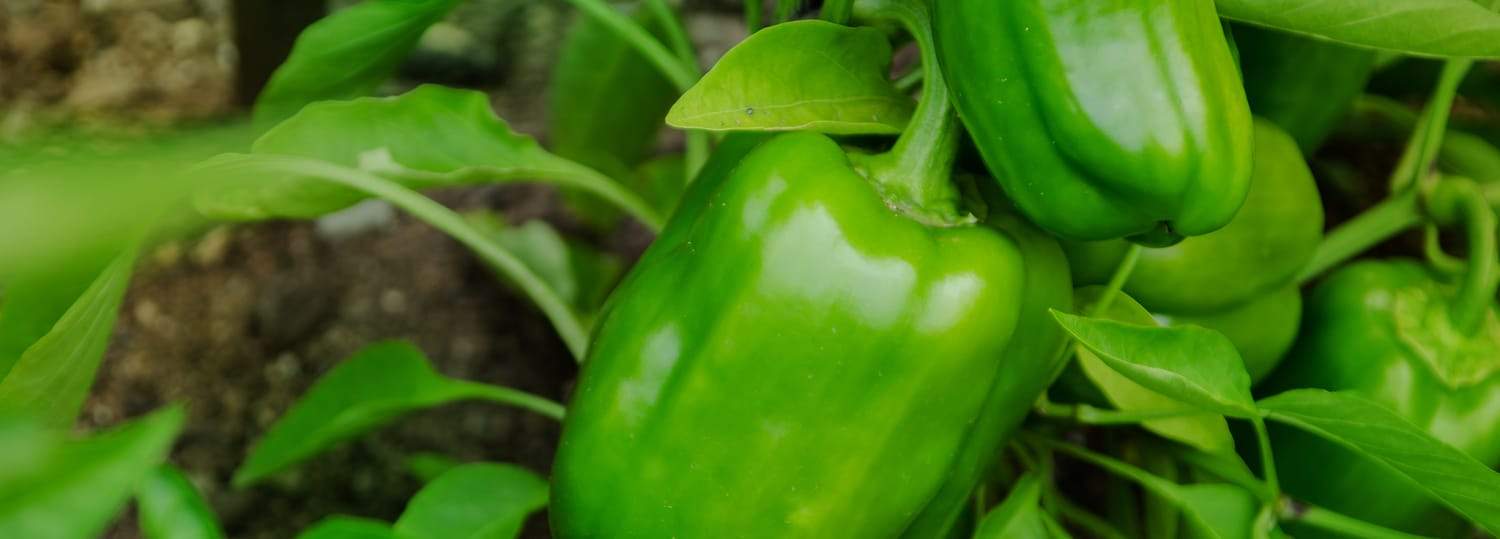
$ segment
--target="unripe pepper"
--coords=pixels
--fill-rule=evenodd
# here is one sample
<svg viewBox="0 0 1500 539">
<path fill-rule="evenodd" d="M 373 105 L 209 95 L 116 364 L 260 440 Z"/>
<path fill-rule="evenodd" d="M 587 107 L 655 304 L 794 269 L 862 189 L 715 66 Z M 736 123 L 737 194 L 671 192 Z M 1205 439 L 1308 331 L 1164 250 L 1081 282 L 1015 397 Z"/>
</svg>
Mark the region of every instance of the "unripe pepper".
<svg viewBox="0 0 1500 539">
<path fill-rule="evenodd" d="M 955 105 L 989 168 L 1026 217 L 1056 235 L 1075 240 L 1100 240 L 1133 236 L 1143 243 L 1168 244 L 1182 237 L 1206 234 L 1227 224 L 1245 199 L 1250 171 L 1251 119 L 1240 77 L 1211 0 L 1108 0 L 1053 2 L 1037 0 L 946 0 L 937 2 L 935 31 L 942 68 L 952 87 Z"/>
<path fill-rule="evenodd" d="M 1238 47 L 1246 92 L 1252 112 L 1277 124 L 1295 139 L 1303 152 L 1312 153 L 1346 114 L 1367 83 L 1374 68 L 1377 52 L 1371 49 L 1363 49 L 1248 25 L 1234 25 L 1233 34 Z"/>
<path fill-rule="evenodd" d="M 1256 119 L 1254 167 L 1248 199 L 1233 220 L 1220 230 L 1164 248 L 1144 250 L 1123 289 L 1167 323 L 1194 323 L 1223 332 L 1235 343 L 1254 379 L 1259 379 L 1272 369 L 1295 339 L 1300 302 L 1294 279 L 1311 258 L 1322 238 L 1323 210 L 1314 179 L 1294 141 L 1271 122 Z M 1130 247 L 1123 239 L 1097 242 L 1063 242 L 1077 285 L 1104 284 Z"/>
<path fill-rule="evenodd" d="M 710 161 L 654 244 L 613 295 L 600 320 L 570 405 L 554 468 L 551 515 L 557 537 L 894 537 L 920 519 L 948 526 L 955 497 L 961 506 L 981 469 L 1057 372 L 1061 335 L 1046 311 L 1069 306 L 1072 294 L 1061 252 L 1053 240 L 1018 219 L 995 215 L 992 224 L 979 223 L 962 209 L 950 176 L 958 132 L 940 75 L 933 69 L 913 123 L 887 155 L 850 155 L 825 136 L 798 132 L 769 139 L 731 166 L 733 156 Z M 925 46 L 926 17 L 907 24 Z"/>
<path fill-rule="evenodd" d="M 1453 283 L 1414 260 L 1361 261 L 1339 269 L 1314 288 L 1308 297 L 1300 336 L 1285 363 L 1267 383 L 1269 391 L 1301 387 L 1351 391 L 1381 403 L 1430 434 L 1490 466 L 1500 465 L 1500 325 L 1495 304 L 1495 218 L 1471 183 L 1462 203 L 1470 225 L 1469 268 L 1461 283 Z M 1411 532 L 1454 536 L 1453 518 L 1446 518 L 1422 488 L 1388 468 L 1321 439 L 1290 429 L 1272 430 L 1274 453 L 1285 490 L 1292 496 L 1364 520 Z"/>
</svg>

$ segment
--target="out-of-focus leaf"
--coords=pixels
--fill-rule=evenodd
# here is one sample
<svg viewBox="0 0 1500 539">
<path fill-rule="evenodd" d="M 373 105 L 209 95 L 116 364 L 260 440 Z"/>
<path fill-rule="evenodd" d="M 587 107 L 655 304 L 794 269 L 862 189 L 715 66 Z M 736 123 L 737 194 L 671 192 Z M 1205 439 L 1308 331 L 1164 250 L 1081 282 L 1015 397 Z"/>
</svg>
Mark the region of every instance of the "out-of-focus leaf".
<svg viewBox="0 0 1500 539">
<path fill-rule="evenodd" d="M 1226 18 L 1357 46 L 1423 56 L 1448 57 L 1500 58 L 1500 16 L 1472 0 L 1215 0 L 1219 14 Z"/>
<path fill-rule="evenodd" d="M 1079 345 L 1077 353 L 1078 366 L 1109 402 L 1119 409 L 1127 411 L 1160 411 L 1182 408 L 1182 404 L 1177 400 L 1148 388 L 1117 371 L 1092 351 Z M 1234 444 L 1226 420 L 1219 414 L 1206 412 L 1202 415 L 1176 417 L 1143 421 L 1142 427 L 1163 437 L 1184 443 L 1210 453 L 1221 454 L 1233 452 Z M 1146 309 L 1123 292 L 1119 292 L 1101 317 L 1125 323 L 1155 327 L 1157 322 Z M 1078 290 L 1075 295 L 1080 306 L 1091 305 L 1102 291 L 1103 287 L 1087 287 Z"/>
<path fill-rule="evenodd" d="M 667 117 L 667 124 L 684 129 L 781 131 L 786 130 L 810 130 L 833 134 L 894 134 L 903 131 L 915 105 L 911 99 L 897 90 L 888 78 L 891 52 L 887 38 L 874 28 L 856 28 L 815 20 L 779 24 L 760 30 L 730 50 L 718 63 L 674 104 Z"/>
<path fill-rule="evenodd" d="M 1180 508 L 1189 528 L 1190 536 L 1214 539 L 1250 539 L 1256 528 L 1256 514 L 1260 505 L 1254 493 L 1238 486 L 1222 483 L 1201 483 L 1184 485 L 1169 481 L 1112 457 L 1097 453 L 1082 447 L 1049 439 L 1033 438 L 1033 442 L 1097 465 L 1115 475 L 1132 480 L 1151 493 Z"/>
<path fill-rule="evenodd" d="M 266 133 L 253 147 L 253 153 L 306 157 L 376 173 L 412 189 L 526 180 L 545 181 L 585 190 L 611 201 L 652 227 L 660 227 L 661 216 L 633 193 L 592 169 L 544 151 L 532 138 L 512 132 L 493 112 L 484 93 L 428 85 L 393 98 L 369 98 L 313 104 Z M 294 175 L 229 179 L 224 177 L 199 193 L 194 202 L 199 211 L 212 219 L 255 220 L 275 218 L 314 218 L 349 206 L 369 196 L 356 190 L 314 178 Z"/>
<path fill-rule="evenodd" d="M 468 216 L 470 222 L 529 267 L 581 315 L 587 319 L 600 307 L 610 288 L 622 273 L 623 265 L 618 259 L 585 244 L 565 238 L 544 221 L 532 220 L 515 227 L 508 226 L 497 215 L 476 213 Z"/>
<path fill-rule="evenodd" d="M 322 520 L 297 535 L 297 539 L 405 539 L 395 533 L 389 524 L 370 519 L 337 515 Z"/>
<path fill-rule="evenodd" d="M 679 94 L 673 84 L 635 49 L 596 17 L 578 17 L 569 31 L 552 74 L 548 105 L 548 140 L 550 148 L 558 155 L 585 164 L 618 179 L 624 179 L 633 168 L 647 158 L 655 147 L 667 110 Z M 634 18 L 653 31 L 658 27 L 648 12 L 642 10 Z"/>
<path fill-rule="evenodd" d="M 1054 310 L 1053 314 L 1063 328 L 1111 368 L 1130 379 L 1154 391 L 1208 411 L 1235 417 L 1252 417 L 1257 413 L 1250 392 L 1250 378 L 1233 344 L 1222 334 L 1196 326 L 1152 327 L 1078 316 Z"/>
<path fill-rule="evenodd" d="M 183 422 L 182 410 L 173 406 L 125 425 L 83 440 L 61 441 L 50 429 L 18 427 L 13 423 L 0 427 L 0 463 L 17 465 L 0 471 L 0 537 L 36 539 L 66 539 L 98 536 L 149 474 L 162 462 Z"/>
<path fill-rule="evenodd" d="M 403 463 L 407 471 L 423 482 L 430 482 L 450 470 L 464 463 L 449 456 L 435 453 L 425 452 L 408 456 Z"/>
<path fill-rule="evenodd" d="M 405 342 L 386 342 L 367 347 L 326 374 L 273 425 L 236 472 L 233 481 L 236 486 L 245 486 L 308 458 L 334 445 L 386 424 L 407 413 L 460 400 L 484 400 L 521 407 L 556 418 L 562 418 L 561 405 L 528 394 L 507 388 L 448 378 L 434 371 L 420 350 Z"/>
<path fill-rule="evenodd" d="M 148 478 L 136 495 L 141 527 L 147 539 L 213 539 L 225 537 L 214 514 L 192 483 L 177 469 L 169 465 L 159 466 Z"/>
<path fill-rule="evenodd" d="M 487 463 L 473 463 L 457 466 L 431 482 L 412 498 L 393 528 L 400 535 L 414 538 L 475 539 L 510 539 L 518 534 L 527 516 L 546 505 L 548 497 L 548 484 L 544 479 L 525 469 L 510 465 Z"/>
<path fill-rule="evenodd" d="M 1040 482 L 1034 474 L 1028 472 L 1016 482 L 1007 498 L 997 507 L 985 515 L 973 537 L 977 539 L 1040 539 L 1068 537 L 1059 527 L 1051 527 L 1044 521 L 1049 517 L 1040 508 Z"/>
<path fill-rule="evenodd" d="M 1288 424 L 1337 443 L 1384 464 L 1410 479 L 1433 496 L 1491 533 L 1500 533 L 1500 478 L 1500 474 L 1459 450 L 1436 439 L 1385 407 L 1355 394 L 1314 389 L 1296 389 L 1261 400 L 1258 404 L 1268 419 Z"/>
<path fill-rule="evenodd" d="M 4 380 L 11 368 L 20 358 L 23 353 L 51 330 L 62 316 L 79 298 L 100 273 L 103 265 L 86 259 L 57 265 L 45 270 L 35 270 L 11 277 L 4 282 L 4 302 L 0 304 L 0 380 Z"/>
<path fill-rule="evenodd" d="M 257 99 L 254 116 L 257 124 L 268 125 L 291 116 L 304 106 L 315 101 L 345 99 L 369 95 L 396 71 L 405 57 L 416 47 L 426 29 L 440 20 L 461 0 L 365 0 L 359 4 L 332 14 L 305 29 L 298 38 L 289 57 L 274 73 Z"/>
<path fill-rule="evenodd" d="M 135 258 L 135 246 L 115 258 L 57 321 L 52 328 L 25 351 L 0 383 L 0 414 L 34 417 L 52 427 L 67 428 L 71 426 L 83 404 L 109 340 L 120 305 L 131 275 Z"/>
</svg>

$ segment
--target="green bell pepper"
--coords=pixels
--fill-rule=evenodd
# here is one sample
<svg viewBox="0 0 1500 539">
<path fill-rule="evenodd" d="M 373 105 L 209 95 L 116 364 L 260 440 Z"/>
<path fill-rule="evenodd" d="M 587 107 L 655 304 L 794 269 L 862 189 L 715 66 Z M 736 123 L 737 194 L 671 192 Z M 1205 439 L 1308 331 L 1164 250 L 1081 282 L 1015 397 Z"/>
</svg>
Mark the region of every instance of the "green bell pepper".
<svg viewBox="0 0 1500 539">
<path fill-rule="evenodd" d="M 1201 314 L 1223 311 L 1287 285 L 1310 259 L 1322 238 L 1323 212 L 1315 182 L 1293 139 L 1264 119 L 1255 121 L 1254 172 L 1247 201 L 1229 224 L 1213 233 L 1189 239 L 1170 247 L 1144 250 L 1137 265 L 1123 289 L 1154 312 Z M 1130 246 L 1123 240 L 1096 242 L 1063 241 L 1077 284 L 1103 284 Z"/>
<path fill-rule="evenodd" d="M 1300 337 L 1285 363 L 1267 383 L 1270 390 L 1306 387 L 1354 391 L 1387 405 L 1419 427 L 1490 466 L 1500 464 L 1500 352 L 1500 324 L 1491 305 L 1481 326 L 1471 335 L 1450 327 L 1439 308 L 1449 306 L 1454 292 L 1415 260 L 1362 261 L 1338 270 L 1313 289 L 1308 298 Z M 1445 520 L 1421 488 L 1378 463 L 1357 457 L 1342 447 L 1292 429 L 1274 429 L 1274 452 L 1284 488 L 1293 496 L 1360 519 L 1403 530 L 1451 536 L 1453 529 L 1433 529 Z"/>
<path fill-rule="evenodd" d="M 1040 329 L 1050 303 L 1070 298 L 1065 278 L 1028 288 L 1062 267 L 1032 268 L 1033 248 L 1048 246 L 1041 234 L 968 226 L 934 227 L 894 212 L 838 146 L 822 135 L 799 133 L 774 138 L 752 151 L 712 193 L 693 220 L 672 219 L 659 253 L 648 254 L 613 298 L 601 320 L 566 421 L 554 471 L 553 529 L 560 537 L 643 536 L 712 537 L 732 533 L 766 537 L 887 536 L 900 531 L 948 481 L 982 411 L 995 410 L 1012 429 L 1056 370 L 1044 357 L 1021 355 L 1038 346 L 1034 337 L 1012 338 L 1016 327 Z M 1003 390 L 992 382 L 1004 370 Z"/>
<path fill-rule="evenodd" d="M 1024 221 L 997 210 L 981 221 L 965 210 L 951 174 L 960 133 L 941 74 L 932 66 L 915 116 L 890 153 L 850 154 L 822 134 L 790 133 L 767 140 L 739 159 L 734 147 L 721 150 L 689 188 L 661 235 L 618 288 L 602 314 L 568 413 L 554 467 L 551 515 L 557 537 L 764 537 L 897 536 L 909 528 L 927 538 L 949 529 L 985 467 L 1060 369 L 1062 336 L 1047 310 L 1071 305 L 1071 288 L 1060 246 Z M 905 22 L 928 56 L 932 47 L 920 3 L 876 1 L 855 6 Z"/>
<path fill-rule="evenodd" d="M 1302 311 L 1302 296 L 1298 286 L 1293 282 L 1278 290 L 1221 311 L 1203 314 L 1176 314 L 1165 312 L 1154 313 L 1155 319 L 1167 325 L 1196 325 L 1222 332 L 1234 344 L 1253 382 L 1261 381 L 1280 363 L 1294 343 L 1298 332 Z"/>
<path fill-rule="evenodd" d="M 1241 80 L 1212 0 L 1045 2 L 1038 0 L 946 0 L 936 3 L 935 31 L 942 70 L 952 86 L 955 105 L 989 168 L 1025 216 L 1052 233 L 1074 240 L 1101 240 L 1131 236 L 1143 244 L 1169 244 L 1182 237 L 1206 234 L 1227 225 L 1245 199 L 1250 176 L 1252 123 Z"/>
<path fill-rule="evenodd" d="M 1166 248 L 1144 250 L 1123 289 L 1167 324 L 1197 324 L 1225 333 L 1235 344 L 1254 380 L 1268 374 L 1289 348 L 1296 335 L 1301 304 L 1294 278 L 1312 256 L 1322 238 L 1323 212 L 1316 184 L 1294 141 L 1269 121 L 1256 119 L 1254 169 L 1249 195 L 1244 205 L 1232 221 L 1222 229 Z M 1095 242 L 1062 241 L 1076 285 L 1105 284 L 1130 246 L 1124 239 Z"/>
<path fill-rule="evenodd" d="M 1469 259 L 1463 275 L 1454 281 L 1413 260 L 1365 260 L 1337 270 L 1312 290 L 1306 302 L 1300 335 L 1285 364 L 1266 382 L 1269 390 L 1310 387 L 1354 392 L 1387 406 L 1428 433 L 1488 465 L 1500 465 L 1500 321 L 1494 301 L 1496 288 L 1495 217 L 1476 185 L 1467 180 L 1444 179 L 1427 197 L 1427 211 L 1439 225 L 1463 221 L 1469 237 Z M 1458 520 L 1435 510 L 1437 506 L 1418 485 L 1380 464 L 1351 454 L 1339 445 L 1289 429 L 1272 430 L 1274 452 L 1285 490 L 1295 497 L 1386 527 L 1451 537 Z"/>
<path fill-rule="evenodd" d="M 1246 92 L 1252 112 L 1277 124 L 1294 138 L 1303 152 L 1310 153 L 1316 149 L 1344 117 L 1367 83 L 1373 71 L 1377 53 L 1371 49 L 1362 49 L 1247 25 L 1235 25 L 1232 31 L 1238 47 Z"/>
</svg>

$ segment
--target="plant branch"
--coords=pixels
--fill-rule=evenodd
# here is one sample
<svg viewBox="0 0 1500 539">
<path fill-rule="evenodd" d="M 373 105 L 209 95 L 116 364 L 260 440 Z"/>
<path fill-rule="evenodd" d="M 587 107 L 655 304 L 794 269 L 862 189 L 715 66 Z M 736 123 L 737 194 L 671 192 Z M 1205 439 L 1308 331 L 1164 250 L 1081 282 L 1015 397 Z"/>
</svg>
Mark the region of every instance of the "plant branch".
<svg viewBox="0 0 1500 539">
<path fill-rule="evenodd" d="M 525 293 L 549 319 L 576 361 L 582 362 L 587 349 L 587 330 L 568 304 L 535 273 L 511 253 L 495 243 L 453 211 L 414 191 L 372 173 L 308 158 L 276 155 L 256 155 L 234 160 L 219 160 L 214 166 L 227 168 L 234 165 L 273 170 L 286 174 L 329 181 L 364 192 L 387 201 L 443 232 L 471 249 L 482 259 L 493 266 Z"/>
</svg>

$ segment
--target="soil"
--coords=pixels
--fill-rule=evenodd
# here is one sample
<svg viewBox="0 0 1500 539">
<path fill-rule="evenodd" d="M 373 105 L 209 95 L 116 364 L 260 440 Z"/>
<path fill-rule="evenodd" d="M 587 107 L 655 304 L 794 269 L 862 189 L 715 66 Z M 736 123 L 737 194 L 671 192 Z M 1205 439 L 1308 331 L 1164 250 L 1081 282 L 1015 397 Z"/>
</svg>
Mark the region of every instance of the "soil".
<svg viewBox="0 0 1500 539">
<path fill-rule="evenodd" d="M 457 243 L 425 225 L 400 216 L 384 227 L 338 241 L 321 238 L 310 223 L 275 223 L 213 231 L 192 243 L 170 244 L 157 249 L 135 277 L 85 415 L 86 426 L 112 425 L 175 401 L 186 405 L 190 419 L 170 458 L 204 492 L 231 537 L 284 538 L 329 514 L 347 514 L 393 521 L 421 483 L 402 466 L 407 456 L 430 451 L 465 461 L 484 460 L 519 464 L 544 474 L 549 469 L 559 430 L 558 423 L 538 415 L 488 404 L 461 403 L 411 415 L 375 433 L 339 447 L 261 485 L 239 491 L 228 486 L 233 472 L 256 439 L 323 373 L 364 346 L 385 339 L 408 339 L 427 353 L 438 370 L 450 376 L 509 386 L 561 401 L 577 369 L 545 318 Z M 497 207 L 514 219 L 558 206 L 555 192 L 542 188 L 491 188 L 445 194 L 440 199 L 458 208 Z M 638 230 L 606 239 L 625 255 L 639 249 L 644 233 Z M 544 517 L 533 517 L 523 537 L 548 537 Z M 139 536 L 129 517 L 108 535 L 121 538 Z"/>
</svg>

